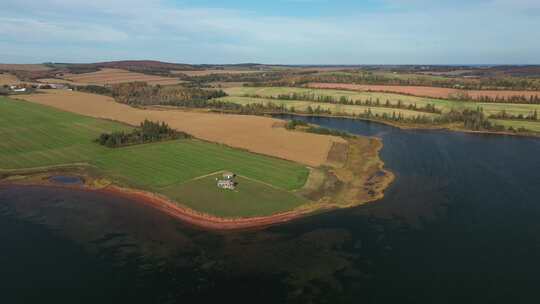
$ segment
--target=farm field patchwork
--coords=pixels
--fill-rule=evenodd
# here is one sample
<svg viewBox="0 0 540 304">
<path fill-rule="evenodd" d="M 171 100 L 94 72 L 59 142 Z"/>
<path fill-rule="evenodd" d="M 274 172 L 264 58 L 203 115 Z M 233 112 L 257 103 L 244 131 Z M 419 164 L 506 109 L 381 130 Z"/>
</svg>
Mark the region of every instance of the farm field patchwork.
<svg viewBox="0 0 540 304">
<path fill-rule="evenodd" d="M 111 149 L 99 145 L 92 141 L 102 133 L 131 128 L 119 123 L 82 116 L 23 101 L 15 101 L 0 97 L 0 135 L 4 139 L 0 144 L 0 170 L 28 169 L 67 164 L 75 164 L 86 163 L 99 173 L 112 178 L 121 184 L 159 193 L 174 195 L 182 203 L 182 197 L 176 194 L 186 191 L 190 187 L 181 185 L 198 177 L 225 170 L 230 170 L 249 179 L 245 184 L 247 193 L 234 194 L 238 196 L 246 196 L 248 192 L 252 199 L 251 203 L 257 203 L 260 197 L 263 206 L 267 206 L 269 197 L 275 195 L 283 201 L 276 206 L 292 209 L 304 201 L 290 191 L 304 186 L 309 170 L 302 165 L 288 161 L 264 156 L 198 140 L 180 140 Z M 196 192 L 190 189 L 192 197 L 189 201 L 191 207 L 199 211 L 204 211 L 197 208 Z M 257 214 L 268 215 L 277 210 L 267 207 L 261 208 Z M 210 210 L 206 200 L 204 210 Z M 226 216 L 225 214 L 213 213 L 218 216 Z M 214 212 L 220 212 L 221 208 L 216 208 Z"/>
<path fill-rule="evenodd" d="M 284 123 L 280 120 L 264 117 L 241 115 L 227 115 L 197 111 L 142 109 L 135 108 L 115 102 L 112 98 L 106 96 L 63 90 L 47 90 L 37 94 L 23 95 L 19 97 L 32 102 L 50 106 L 63 110 L 84 115 L 124 122 L 130 124 L 138 124 L 146 118 L 155 121 L 164 121 L 177 130 L 184 131 L 202 139 L 227 145 L 233 147 L 293 161 L 315 167 L 325 164 L 329 150 L 334 142 L 344 142 L 342 138 L 297 132 L 289 132 L 283 128 L 275 128 L 276 124 Z"/>
<path fill-rule="evenodd" d="M 394 109 L 373 107 L 350 105 L 346 105 L 323 103 L 306 101 L 284 100 L 278 100 L 259 98 L 229 96 L 221 98 L 218 100 L 229 102 L 245 105 L 254 103 L 267 104 L 271 103 L 279 105 L 283 105 L 288 109 L 294 108 L 295 110 L 304 111 L 310 106 L 314 109 L 318 107 L 324 110 L 330 110 L 333 114 L 341 113 L 345 113 L 349 115 L 354 114 L 356 115 L 365 113 L 365 111 L 369 109 L 372 113 L 381 115 L 384 113 L 388 113 L 392 114 L 393 112 L 400 113 L 405 117 L 414 117 L 418 115 L 435 116 L 438 114 L 427 113 L 402 109 Z"/>
<path fill-rule="evenodd" d="M 341 89 L 365 91 L 369 90 L 374 91 L 390 92 L 404 94 L 409 94 L 419 96 L 437 98 L 447 98 L 454 94 L 466 93 L 472 98 L 478 98 L 483 96 L 487 96 L 492 98 L 501 97 L 524 96 L 529 99 L 532 96 L 540 96 L 540 92 L 536 91 L 519 91 L 497 90 L 463 90 L 448 88 L 413 86 L 376 85 L 363 85 L 355 84 L 333 83 L 312 83 L 308 85 L 313 88 L 326 89 Z"/>
<path fill-rule="evenodd" d="M 105 68 L 95 72 L 79 74 L 66 74 L 61 78 L 76 83 L 83 84 L 106 85 L 131 82 L 142 81 L 152 85 L 169 85 L 181 83 L 182 81 L 176 78 L 148 75 L 120 69 Z"/>
<path fill-rule="evenodd" d="M 540 105 L 534 104 L 496 103 L 455 101 L 396 94 L 392 93 L 370 92 L 357 92 L 345 90 L 323 89 L 295 88 L 291 87 L 237 87 L 224 89 L 230 96 L 222 98 L 222 100 L 241 104 L 258 103 L 268 103 L 283 104 L 289 107 L 294 107 L 299 110 L 303 110 L 309 106 L 315 107 L 319 105 L 324 109 L 329 109 L 333 112 L 342 112 L 350 114 L 362 113 L 369 107 L 363 106 L 359 106 L 318 103 L 309 101 L 291 100 L 281 100 L 260 98 L 242 97 L 248 95 L 258 95 L 264 97 L 276 97 L 281 94 L 311 94 L 317 96 L 331 96 L 337 99 L 343 96 L 351 100 L 360 100 L 364 101 L 370 99 L 376 101 L 378 98 L 382 104 L 389 100 L 391 104 L 396 104 L 399 99 L 405 106 L 412 105 L 416 105 L 419 107 L 424 107 L 428 104 L 432 104 L 444 113 L 446 113 L 453 109 L 457 110 L 482 108 L 486 115 L 497 114 L 502 112 L 503 110 L 512 115 L 527 115 L 535 111 L 540 112 Z M 377 107 L 370 107 L 372 113 L 384 113 L 401 112 L 405 117 L 409 117 L 419 115 L 437 115 L 422 112 L 402 109 L 385 108 Z M 503 125 L 518 127 L 522 125 L 518 121 L 508 120 Z M 540 126 L 540 121 L 538 122 L 528 122 L 528 125 L 532 127 L 531 130 L 537 130 Z"/>
<path fill-rule="evenodd" d="M 252 70 L 229 70 L 225 69 L 221 70 L 217 69 L 213 70 L 211 69 L 207 69 L 209 70 L 185 70 L 171 71 L 171 74 L 183 74 L 191 77 L 204 76 L 220 74 L 248 74 L 259 73 L 263 73 L 266 71 Z"/>
</svg>

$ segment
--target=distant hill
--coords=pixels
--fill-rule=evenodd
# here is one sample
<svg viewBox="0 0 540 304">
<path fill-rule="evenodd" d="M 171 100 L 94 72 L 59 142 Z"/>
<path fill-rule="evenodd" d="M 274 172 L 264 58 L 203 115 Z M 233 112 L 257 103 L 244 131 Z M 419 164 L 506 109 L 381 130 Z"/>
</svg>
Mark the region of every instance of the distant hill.
<svg viewBox="0 0 540 304">
<path fill-rule="evenodd" d="M 175 70 L 194 70 L 198 69 L 197 67 L 192 65 L 186 64 L 171 63 L 158 61 L 146 60 L 129 60 L 125 61 L 121 61 L 101 62 L 97 63 L 89 64 L 100 68 L 107 68 L 132 69 L 142 69 Z"/>
</svg>

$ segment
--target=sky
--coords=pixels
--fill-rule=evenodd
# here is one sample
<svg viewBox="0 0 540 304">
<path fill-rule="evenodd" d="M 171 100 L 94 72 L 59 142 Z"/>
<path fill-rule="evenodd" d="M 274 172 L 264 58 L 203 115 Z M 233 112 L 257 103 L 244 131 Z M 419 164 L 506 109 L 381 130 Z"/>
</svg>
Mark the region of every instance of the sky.
<svg viewBox="0 0 540 304">
<path fill-rule="evenodd" d="M 0 12 L 0 63 L 87 62 L 139 59 L 198 64 L 203 63 L 225 64 L 253 62 L 275 64 L 540 64 L 540 0 L 276 0 L 270 1 L 254 0 L 45 0 L 2 0 Z"/>
</svg>

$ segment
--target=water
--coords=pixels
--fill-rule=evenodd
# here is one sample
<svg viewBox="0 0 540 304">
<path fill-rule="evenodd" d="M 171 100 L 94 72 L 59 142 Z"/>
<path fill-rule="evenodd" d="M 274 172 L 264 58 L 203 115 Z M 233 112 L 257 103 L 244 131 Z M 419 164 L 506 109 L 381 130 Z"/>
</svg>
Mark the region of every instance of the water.
<svg viewBox="0 0 540 304">
<path fill-rule="evenodd" d="M 51 176 L 49 179 L 51 182 L 60 184 L 69 185 L 81 185 L 84 183 L 82 178 L 77 176 L 68 176 L 58 175 L 56 176 Z"/>
<path fill-rule="evenodd" d="M 405 131 L 378 124 L 344 119 L 298 117 L 324 126 L 383 138 L 384 147 L 381 153 L 387 167 L 397 174 L 397 180 L 388 190 L 383 200 L 366 206 L 322 214 L 264 230 L 238 233 L 210 233 L 186 226 L 150 208 L 131 201 L 82 191 L 36 187 L 0 188 L 0 259 L 2 299 L 9 299 L 4 303 L 23 303 L 39 299 L 40 303 L 102 302 L 163 303 L 220 301 L 233 299 L 237 302 L 278 303 L 534 303 L 538 302 L 537 283 L 540 270 L 540 140 L 536 139 L 430 131 Z"/>
</svg>

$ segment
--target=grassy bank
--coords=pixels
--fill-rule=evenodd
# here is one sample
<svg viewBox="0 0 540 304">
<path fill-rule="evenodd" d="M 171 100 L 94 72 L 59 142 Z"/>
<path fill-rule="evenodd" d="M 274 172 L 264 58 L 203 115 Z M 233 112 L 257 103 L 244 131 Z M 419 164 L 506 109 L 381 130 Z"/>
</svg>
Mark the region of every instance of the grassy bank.
<svg viewBox="0 0 540 304">
<path fill-rule="evenodd" d="M 308 169 L 302 165 L 279 159 L 268 157 L 198 140 L 181 140 L 149 144 L 113 149 L 101 146 L 92 141 L 102 133 L 114 131 L 132 129 L 129 126 L 109 121 L 91 118 L 54 109 L 31 103 L 0 98 L 0 135 L 3 139 L 0 143 L 0 172 L 19 169 L 24 170 L 41 167 L 86 163 L 91 170 L 108 177 L 120 184 L 172 196 L 171 198 L 182 202 L 182 197 L 188 194 L 186 188 L 190 191 L 189 207 L 202 212 L 211 212 L 217 216 L 242 216 L 269 215 L 281 210 L 292 209 L 307 201 L 290 191 L 303 187 L 308 175 Z M 205 186 L 189 187 L 190 183 L 198 177 L 218 172 L 223 170 L 229 170 L 247 178 L 246 182 L 241 181 L 237 190 L 244 199 L 235 200 L 234 212 L 224 211 L 223 204 L 227 204 L 229 193 L 217 190 L 210 182 Z M 209 192 L 213 192 L 212 200 L 199 200 Z M 275 208 L 274 203 L 276 199 L 280 200 L 280 208 Z M 213 199 L 216 207 L 211 209 Z"/>
</svg>

